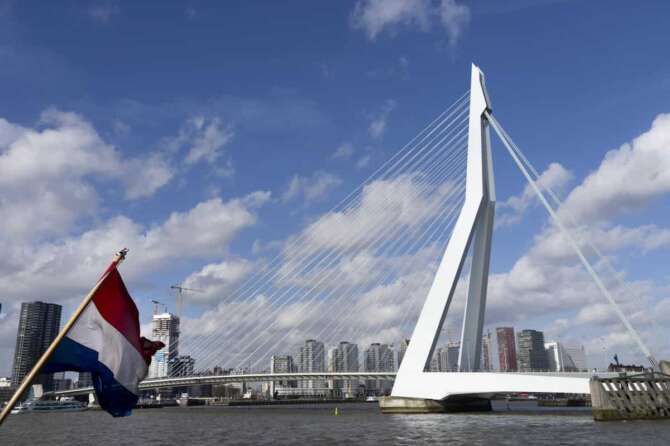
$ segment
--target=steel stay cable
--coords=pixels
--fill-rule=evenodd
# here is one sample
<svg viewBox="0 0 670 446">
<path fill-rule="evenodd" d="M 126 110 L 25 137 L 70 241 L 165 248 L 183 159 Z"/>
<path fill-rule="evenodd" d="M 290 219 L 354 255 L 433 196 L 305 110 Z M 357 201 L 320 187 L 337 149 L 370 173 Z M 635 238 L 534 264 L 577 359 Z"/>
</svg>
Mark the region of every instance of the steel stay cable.
<svg viewBox="0 0 670 446">
<path fill-rule="evenodd" d="M 328 296 L 324 297 L 320 300 L 318 305 L 321 306 L 321 305 L 329 303 L 329 299 L 327 297 L 333 294 L 337 291 L 339 291 L 339 290 L 338 286 L 332 290 L 331 291 Z M 318 311 L 318 307 L 314 307 L 311 311 L 310 309 L 310 314 L 315 313 Z M 339 293 L 340 297 L 346 295 L 351 293 Z M 312 299 L 306 303 L 305 302 L 305 306 L 306 306 L 311 303 Z M 432 189 L 435 187 L 431 184 L 430 189 Z M 255 355 L 255 351 L 251 353 Z M 401 231 L 404 228 L 400 228 Z M 289 335 L 287 333 L 285 337 Z M 395 231 L 398 232 L 400 231 Z"/>
<path fill-rule="evenodd" d="M 447 110 L 454 109 L 448 116 L 445 120 L 449 118 L 449 116 L 452 116 L 460 107 L 460 105 L 456 104 L 447 109 Z M 443 124 L 441 123 L 436 127 L 431 130 L 430 131 L 422 140 L 423 142 L 427 138 L 433 133 L 437 131 L 440 127 L 438 126 Z M 448 122 L 447 125 L 442 128 L 438 134 L 438 135 L 443 133 L 444 131 L 452 126 L 453 122 Z M 186 339 L 182 338 L 182 345 L 188 345 L 189 338 Z M 231 293 L 230 297 L 227 301 L 229 301 L 233 300 L 231 299 L 237 294 L 235 293 Z M 401 159 L 401 160 L 405 158 L 410 155 L 411 152 L 407 152 Z M 391 174 L 392 171 L 388 171 L 383 174 L 383 176 L 387 176 Z M 353 199 L 350 207 L 352 207 L 356 205 L 357 204 Z M 397 167 L 398 163 L 399 162 L 396 162 L 393 167 Z M 415 146 L 412 150 L 412 151 L 417 150 L 415 149 L 419 146 Z M 268 288 L 272 285 L 265 285 L 266 288 Z M 226 301 L 225 299 L 224 301 L 219 303 L 225 303 Z M 350 194 L 350 196 L 354 196 L 354 194 Z M 277 258 L 281 258 L 280 254 Z M 422 149 L 421 150 L 425 150 L 425 147 Z M 416 157 L 412 157 L 413 160 Z M 299 262 L 297 266 L 300 266 Z M 257 292 L 259 291 L 255 291 L 253 292 Z M 460 112 L 459 115 L 461 114 Z M 276 273 L 275 276 L 277 275 Z"/>
<path fill-rule="evenodd" d="M 441 142 L 443 142 L 443 140 L 447 137 L 442 138 L 442 141 Z M 426 152 L 429 153 L 431 152 Z M 452 137 L 452 139 L 453 139 L 453 138 Z"/>
</svg>

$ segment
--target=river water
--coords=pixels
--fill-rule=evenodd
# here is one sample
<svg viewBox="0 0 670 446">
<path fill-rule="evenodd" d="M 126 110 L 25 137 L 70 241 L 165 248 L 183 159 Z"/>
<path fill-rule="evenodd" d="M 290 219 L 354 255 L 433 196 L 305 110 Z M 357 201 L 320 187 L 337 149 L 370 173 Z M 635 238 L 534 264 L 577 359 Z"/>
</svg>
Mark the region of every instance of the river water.
<svg viewBox="0 0 670 446">
<path fill-rule="evenodd" d="M 404 444 L 525 445 L 670 445 L 670 421 L 636 421 L 597 423 L 593 421 L 588 411 L 526 412 L 518 405 L 508 412 L 506 407 L 497 407 L 503 411 L 480 414 L 382 415 L 376 404 L 339 404 L 339 416 L 334 415 L 335 405 L 240 407 L 197 407 L 136 410 L 130 418 L 114 419 L 102 411 L 90 411 L 74 413 L 30 414 L 11 416 L 0 429 L 0 446 L 75 445 L 113 446 L 120 445 L 277 445 L 346 444 L 351 445 Z"/>
</svg>

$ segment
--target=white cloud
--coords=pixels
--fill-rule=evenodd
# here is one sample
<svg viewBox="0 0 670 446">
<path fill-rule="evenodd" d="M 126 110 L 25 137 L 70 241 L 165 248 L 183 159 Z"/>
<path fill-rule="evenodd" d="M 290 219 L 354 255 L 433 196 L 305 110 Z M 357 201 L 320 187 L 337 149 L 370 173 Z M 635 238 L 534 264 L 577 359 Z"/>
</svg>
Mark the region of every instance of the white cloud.
<svg viewBox="0 0 670 446">
<path fill-rule="evenodd" d="M 200 303 L 211 303 L 223 300 L 228 297 L 234 291 L 234 287 L 254 271 L 257 271 L 261 266 L 245 259 L 240 259 L 236 260 L 226 260 L 218 263 L 214 263 L 206 265 L 200 270 L 189 275 L 183 282 L 183 287 L 190 288 L 201 291 L 189 293 L 187 298 L 189 302 Z"/>
<path fill-rule="evenodd" d="M 282 196 L 282 201 L 287 202 L 302 197 L 307 202 L 313 202 L 323 200 L 331 190 L 339 186 L 343 182 L 340 178 L 333 174 L 321 171 L 317 171 L 310 177 L 305 177 L 298 175 L 293 176 Z"/>
<path fill-rule="evenodd" d="M 374 116 L 369 126 L 368 132 L 373 139 L 378 140 L 382 138 L 386 130 L 388 117 L 392 111 L 396 108 L 397 104 L 394 100 L 388 99 L 383 105 L 379 113 Z"/>
<path fill-rule="evenodd" d="M 346 142 L 339 146 L 335 151 L 332 156 L 333 159 L 346 159 L 344 160 L 350 159 L 354 152 L 353 144 Z"/>
<path fill-rule="evenodd" d="M 125 180 L 127 184 L 126 197 L 130 199 L 147 198 L 151 196 L 159 189 L 168 183 L 174 176 L 174 172 L 163 155 L 155 153 L 144 159 L 133 159 L 126 163 L 126 170 L 131 173 Z"/>
<path fill-rule="evenodd" d="M 567 197 L 561 212 L 571 215 L 578 221 L 583 223 L 607 219 L 642 208 L 655 198 L 670 192 L 670 114 L 660 114 L 654 120 L 650 129 L 631 141 L 608 153 L 596 171 L 592 173 L 577 187 Z"/>
<path fill-rule="evenodd" d="M 232 139 L 234 135 L 233 131 L 224 125 L 222 121 L 218 118 L 207 119 L 203 116 L 195 116 L 185 121 L 176 137 L 167 141 L 168 149 L 173 152 L 183 149 L 187 151 L 185 158 L 186 164 L 194 164 L 202 161 L 213 163 L 219 159 L 224 153 L 224 148 Z"/>
<path fill-rule="evenodd" d="M 367 33 L 369 39 L 373 40 L 386 29 L 393 34 L 400 27 L 415 27 L 422 31 L 426 31 L 430 28 L 433 21 L 439 21 L 447 33 L 448 39 L 451 45 L 455 44 L 469 23 L 471 18 L 470 9 L 467 5 L 457 3 L 455 0 L 442 0 L 435 2 L 428 0 L 358 0 L 352 13 L 352 27 L 363 30 Z"/>
<path fill-rule="evenodd" d="M 442 0 L 440 8 L 440 17 L 443 25 L 448 35 L 449 42 L 452 46 L 455 45 L 470 21 L 471 16 L 469 7 L 462 4 L 457 4 L 455 0 Z"/>
<path fill-rule="evenodd" d="M 502 226 L 518 222 L 531 204 L 538 202 L 536 194 L 530 184 L 527 184 L 520 195 L 511 197 L 497 205 L 498 214 L 496 217 L 496 225 Z M 551 163 L 547 169 L 541 173 L 535 183 L 543 190 L 550 189 L 557 194 L 561 194 L 573 179 L 573 174 L 558 163 Z"/>
<path fill-rule="evenodd" d="M 105 223 L 74 236 L 63 238 L 53 242 L 28 245 L 14 243 L 5 247 L 0 286 L 11 290 L 4 294 L 6 300 L 23 299 L 27 296 L 48 295 L 50 301 L 58 301 L 81 296 L 108 263 L 113 253 L 124 247 L 128 247 L 131 253 L 127 263 L 131 266 L 123 273 L 128 279 L 133 280 L 164 267 L 168 261 L 175 259 L 210 258 L 227 254 L 230 241 L 242 230 L 255 224 L 257 220 L 255 209 L 269 200 L 270 192 L 255 192 L 244 197 L 223 202 L 219 197 L 198 204 L 185 212 L 174 212 L 160 225 L 148 227 L 121 215 L 114 217 Z"/>
<path fill-rule="evenodd" d="M 78 114 L 51 109 L 42 114 L 37 129 L 24 128 L 0 119 L 0 186 L 2 190 L 0 209 L 4 217 L 0 223 L 0 238 L 6 237 L 27 239 L 37 237 L 67 234 L 73 231 L 80 218 L 93 216 L 98 208 L 98 196 L 94 184 L 113 180 L 125 185 L 125 196 L 130 199 L 150 196 L 172 178 L 172 172 L 168 165 L 156 155 L 151 154 L 145 159 L 125 159 L 115 147 L 103 141 L 91 124 Z"/>
<path fill-rule="evenodd" d="M 355 28 L 363 29 L 371 40 L 375 39 L 384 29 L 400 25 L 415 25 L 422 29 L 426 29 L 429 24 L 429 13 L 430 5 L 428 0 L 359 0 L 355 6 L 352 15 L 352 23 Z"/>
</svg>

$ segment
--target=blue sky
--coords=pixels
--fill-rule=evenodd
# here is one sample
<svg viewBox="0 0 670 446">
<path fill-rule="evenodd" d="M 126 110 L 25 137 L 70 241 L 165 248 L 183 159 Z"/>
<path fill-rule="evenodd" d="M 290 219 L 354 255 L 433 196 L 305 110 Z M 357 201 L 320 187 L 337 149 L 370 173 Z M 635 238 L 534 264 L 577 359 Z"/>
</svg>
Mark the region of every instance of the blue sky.
<svg viewBox="0 0 670 446">
<path fill-rule="evenodd" d="M 173 212 L 186 214 L 201 203 L 239 204 L 242 220 L 208 240 L 193 242 L 187 233 L 169 250 L 144 258 L 134 249 L 124 270 L 146 322 L 152 297 L 170 301 L 168 285 L 182 281 L 210 263 L 263 259 L 274 242 L 284 240 L 331 207 L 468 88 L 470 64 L 475 61 L 486 74 L 495 114 L 541 172 L 555 161 L 572 175 L 562 186 L 565 197 L 600 165 L 606 153 L 648 131 L 657 116 L 670 111 L 669 4 L 658 0 L 635 5 L 622 1 L 497 1 L 361 0 L 345 2 L 123 2 L 0 2 L 0 119 L 0 152 L 5 156 L 21 132 L 53 130 L 65 133 L 60 141 L 101 156 L 78 163 L 65 162 L 58 172 L 42 176 L 42 169 L 58 164 L 44 147 L 29 150 L 27 157 L 42 153 L 46 164 L 27 171 L 28 178 L 40 178 L 37 186 L 6 180 L 0 201 L 4 214 L 23 216 L 25 223 L 5 225 L 2 239 L 10 258 L 0 265 L 8 278 L 4 281 L 2 358 L 10 356 L 14 341 L 16 306 L 21 301 L 39 299 L 59 301 L 71 308 L 113 252 L 82 253 L 82 237 L 93 230 L 110 242 L 126 243 L 123 236 L 110 236 L 122 215 L 129 234 L 161 228 L 171 241 L 165 223 Z M 668 285 L 666 241 L 646 250 L 618 247 L 606 251 L 631 280 L 644 282 L 644 290 L 654 290 L 654 302 L 664 300 Z M 492 271 L 505 275 L 546 230 L 544 211 L 533 204 L 520 222 L 497 228 Z M 603 227 L 657 225 L 646 235 L 662 237 L 670 208 L 665 183 L 644 189 L 629 212 L 612 212 Z M 521 193 L 525 185 L 499 144 L 495 142 L 496 178 L 500 202 Z M 51 255 L 72 255 L 67 264 L 85 264 L 67 271 L 71 284 L 49 287 L 48 279 L 63 276 Z M 190 317 L 199 318 L 215 301 L 188 309 Z M 496 321 L 524 325 L 503 312 Z M 204 228 L 225 223 L 225 219 L 198 222 Z M 6 161 L 5 172 L 17 172 L 23 167 Z M 537 321 L 550 327 L 556 316 L 547 316 Z M 131 272 L 134 255 L 140 256 L 137 272 Z M 41 201 L 46 191 L 56 191 L 51 199 Z M 44 280 L 31 280 L 32 274 L 43 274 Z M 63 159 L 72 160 L 73 153 L 63 152 Z"/>
</svg>

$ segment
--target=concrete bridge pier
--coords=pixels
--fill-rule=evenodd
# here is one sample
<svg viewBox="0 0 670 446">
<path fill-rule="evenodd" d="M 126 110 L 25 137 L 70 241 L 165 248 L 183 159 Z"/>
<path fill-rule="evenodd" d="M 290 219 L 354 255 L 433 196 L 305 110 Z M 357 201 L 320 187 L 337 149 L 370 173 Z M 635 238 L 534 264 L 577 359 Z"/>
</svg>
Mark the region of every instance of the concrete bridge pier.
<svg viewBox="0 0 670 446">
<path fill-rule="evenodd" d="M 441 400 L 398 397 L 389 396 L 380 398 L 379 403 L 381 412 L 387 414 L 409 414 L 442 413 L 477 412 L 488 412 L 492 410 L 490 399 L 485 397 L 473 395 L 454 395 Z"/>
</svg>

